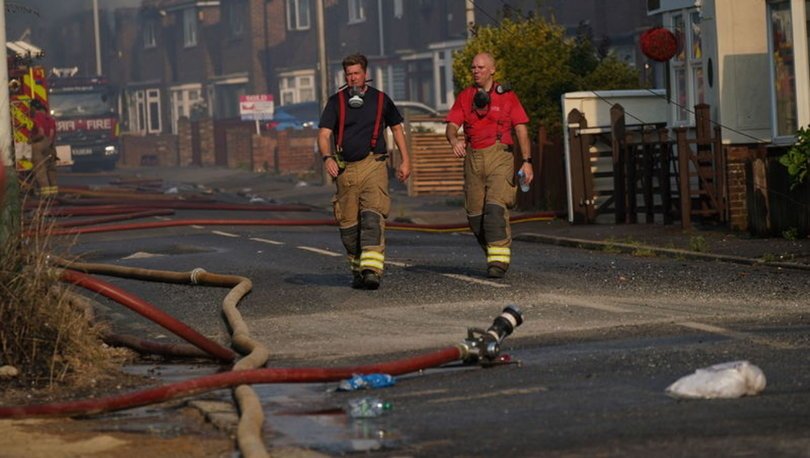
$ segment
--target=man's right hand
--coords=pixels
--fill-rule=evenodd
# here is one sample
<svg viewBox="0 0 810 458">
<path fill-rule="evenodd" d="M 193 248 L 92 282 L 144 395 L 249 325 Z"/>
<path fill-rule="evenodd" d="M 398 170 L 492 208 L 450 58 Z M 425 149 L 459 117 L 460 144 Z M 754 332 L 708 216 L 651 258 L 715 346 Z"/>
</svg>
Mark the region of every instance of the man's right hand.
<svg viewBox="0 0 810 458">
<path fill-rule="evenodd" d="M 324 165 L 328 174 L 334 178 L 338 176 L 339 172 L 339 168 L 337 163 L 333 156 L 325 160 Z"/>
<path fill-rule="evenodd" d="M 452 149 L 455 156 L 459 158 L 464 158 L 466 155 L 466 141 L 462 139 L 463 140 L 458 140 L 452 145 Z"/>
</svg>

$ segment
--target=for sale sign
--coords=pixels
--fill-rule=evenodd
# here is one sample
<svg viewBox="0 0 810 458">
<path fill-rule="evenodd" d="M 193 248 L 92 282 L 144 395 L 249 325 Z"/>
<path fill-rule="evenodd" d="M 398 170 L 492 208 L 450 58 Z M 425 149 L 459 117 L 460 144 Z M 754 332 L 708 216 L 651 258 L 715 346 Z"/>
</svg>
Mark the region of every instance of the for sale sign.
<svg viewBox="0 0 810 458">
<path fill-rule="evenodd" d="M 274 103 L 272 94 L 257 94 L 255 95 L 246 95 L 240 96 L 239 102 L 240 106 L 240 116 L 242 120 L 251 121 L 255 121 L 272 120 L 274 112 Z"/>
</svg>

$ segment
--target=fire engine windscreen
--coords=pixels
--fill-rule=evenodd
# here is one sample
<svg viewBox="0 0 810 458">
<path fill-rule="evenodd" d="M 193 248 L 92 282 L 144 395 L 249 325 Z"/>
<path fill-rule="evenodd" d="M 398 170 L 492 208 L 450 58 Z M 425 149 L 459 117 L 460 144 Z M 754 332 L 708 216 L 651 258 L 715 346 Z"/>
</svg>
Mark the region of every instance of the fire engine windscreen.
<svg viewBox="0 0 810 458">
<path fill-rule="evenodd" d="M 110 97 L 106 91 L 101 90 L 97 91 L 91 91 L 51 93 L 49 99 L 49 103 L 52 115 L 57 119 L 75 117 L 102 116 L 108 116 L 115 113 L 114 97 Z"/>
</svg>

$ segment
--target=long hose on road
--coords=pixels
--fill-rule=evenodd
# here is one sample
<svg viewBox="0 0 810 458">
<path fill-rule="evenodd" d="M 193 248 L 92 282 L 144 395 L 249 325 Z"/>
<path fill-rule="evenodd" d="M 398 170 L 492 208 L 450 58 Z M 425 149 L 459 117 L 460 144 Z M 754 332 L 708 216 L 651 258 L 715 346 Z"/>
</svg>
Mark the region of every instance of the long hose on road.
<svg viewBox="0 0 810 458">
<path fill-rule="evenodd" d="M 267 368 L 215 374 L 135 392 L 95 399 L 71 401 L 41 405 L 0 407 L 0 418 L 91 415 L 152 404 L 224 388 L 246 384 L 303 383 L 332 382 L 351 377 L 356 374 L 383 373 L 394 375 L 402 375 L 464 359 L 465 352 L 462 346 L 451 346 L 437 351 L 409 358 L 366 365 L 332 368 Z"/>
</svg>

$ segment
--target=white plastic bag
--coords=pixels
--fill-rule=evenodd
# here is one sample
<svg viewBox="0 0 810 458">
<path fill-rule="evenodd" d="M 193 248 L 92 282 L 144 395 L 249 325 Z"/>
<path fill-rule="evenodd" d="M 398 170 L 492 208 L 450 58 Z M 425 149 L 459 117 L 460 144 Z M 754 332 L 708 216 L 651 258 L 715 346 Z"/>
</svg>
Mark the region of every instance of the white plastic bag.
<svg viewBox="0 0 810 458">
<path fill-rule="evenodd" d="M 760 368 L 746 361 L 734 361 L 715 365 L 705 368 L 696 370 L 695 373 L 681 378 L 666 389 L 668 395 L 678 398 L 701 398 L 705 399 L 724 398 L 735 398 L 747 395 L 756 395 L 766 387 L 766 377 Z"/>
</svg>

